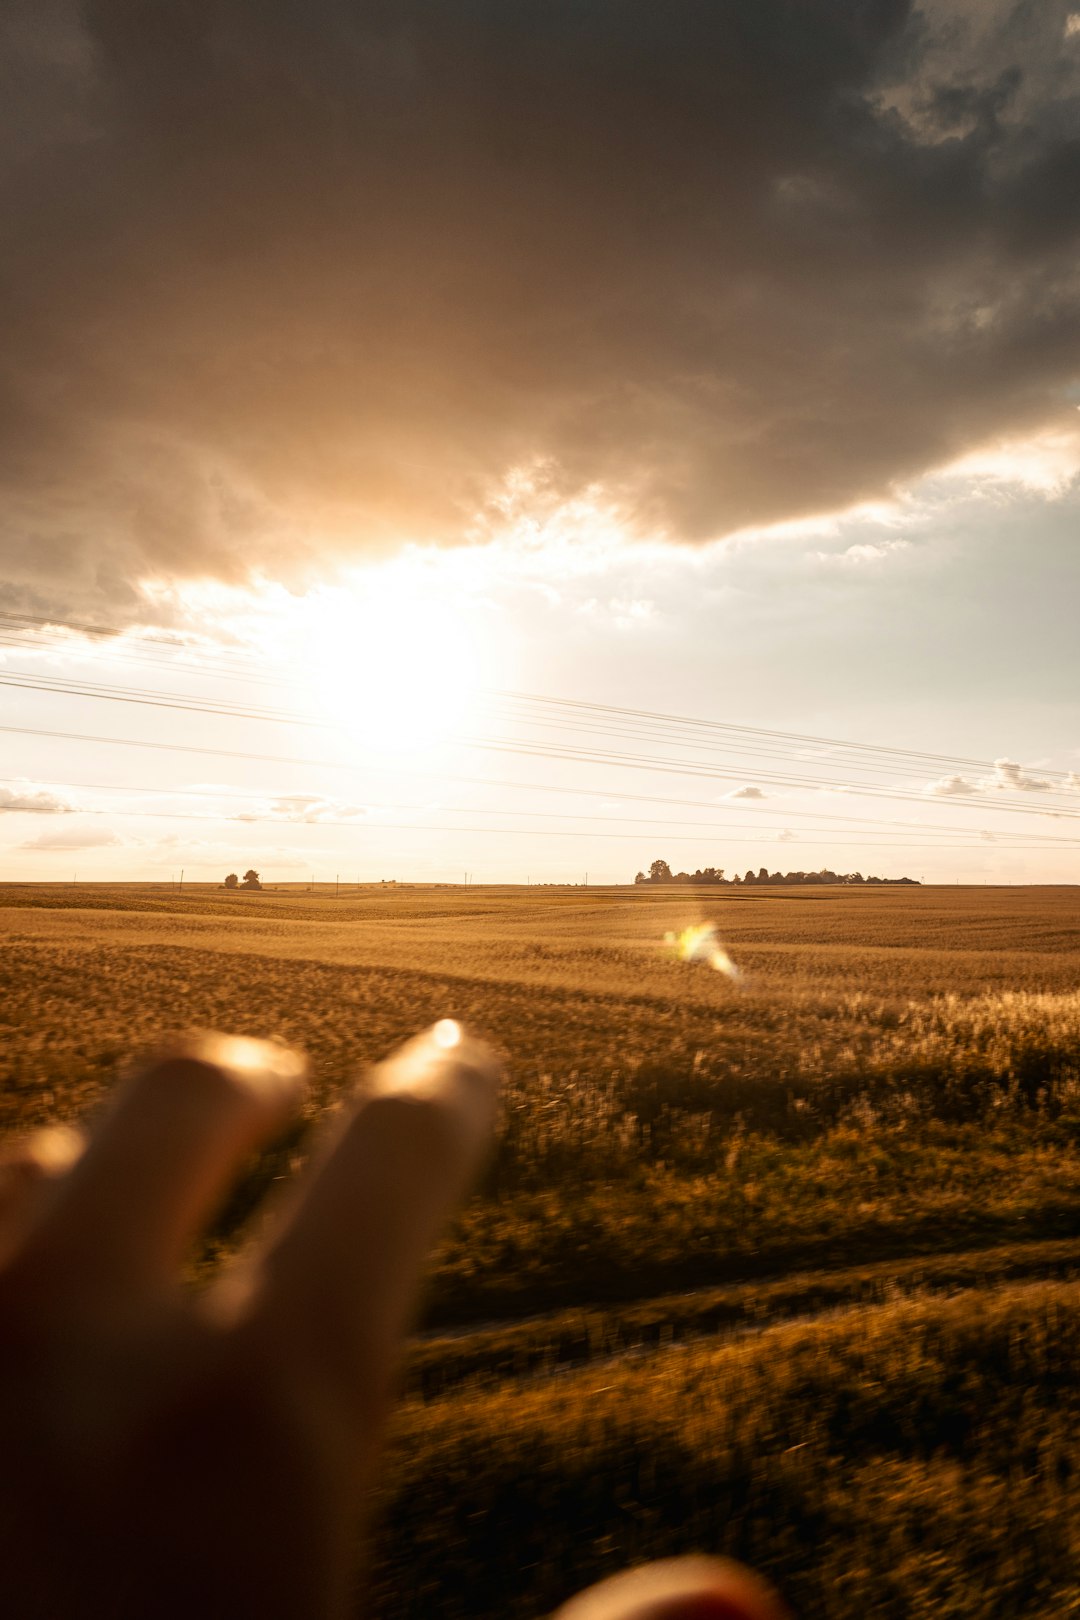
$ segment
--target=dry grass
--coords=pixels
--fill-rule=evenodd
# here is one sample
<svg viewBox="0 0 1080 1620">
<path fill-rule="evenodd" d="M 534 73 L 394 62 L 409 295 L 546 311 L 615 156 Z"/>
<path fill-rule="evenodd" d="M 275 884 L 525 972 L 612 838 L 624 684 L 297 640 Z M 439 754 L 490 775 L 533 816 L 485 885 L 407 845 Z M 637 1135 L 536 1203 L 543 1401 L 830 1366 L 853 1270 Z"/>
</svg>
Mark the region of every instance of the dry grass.
<svg viewBox="0 0 1080 1620">
<path fill-rule="evenodd" d="M 1080 1306 L 1075 1285 L 1043 1283 L 946 1300 L 902 1303 L 774 1329 L 730 1345 L 696 1344 L 601 1364 L 577 1373 L 526 1379 L 404 1404 L 384 1488 L 373 1605 L 376 1615 L 536 1615 L 581 1585 L 638 1559 L 695 1549 L 727 1552 L 771 1573 L 799 1614 L 841 1620 L 1062 1616 L 1080 1606 Z"/>
</svg>

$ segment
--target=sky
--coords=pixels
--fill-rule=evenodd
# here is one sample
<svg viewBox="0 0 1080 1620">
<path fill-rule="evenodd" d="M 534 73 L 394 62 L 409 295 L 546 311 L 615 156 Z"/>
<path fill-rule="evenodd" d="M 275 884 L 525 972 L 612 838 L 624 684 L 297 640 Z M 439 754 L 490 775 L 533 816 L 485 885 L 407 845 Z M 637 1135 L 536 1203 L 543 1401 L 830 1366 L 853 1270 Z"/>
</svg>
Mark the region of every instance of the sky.
<svg viewBox="0 0 1080 1620">
<path fill-rule="evenodd" d="M 115 0 L 15 0 L 0 17 L 0 868 L 11 879 L 220 877 L 253 864 L 267 880 L 626 881 L 658 855 L 675 868 L 868 871 L 945 882 L 1076 882 L 1080 876 L 1080 561 L 1080 13 L 1056 0 L 670 0 L 463 0 L 453 7 L 323 0 L 194 0 L 162 10 Z"/>
</svg>

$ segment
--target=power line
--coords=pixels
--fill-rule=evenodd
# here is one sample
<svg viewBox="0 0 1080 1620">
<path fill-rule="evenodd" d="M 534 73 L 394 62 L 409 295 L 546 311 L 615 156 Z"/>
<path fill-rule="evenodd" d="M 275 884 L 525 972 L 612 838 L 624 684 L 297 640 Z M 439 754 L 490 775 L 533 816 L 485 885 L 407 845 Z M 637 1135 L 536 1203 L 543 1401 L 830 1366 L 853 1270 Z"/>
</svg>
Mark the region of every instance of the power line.
<svg viewBox="0 0 1080 1620">
<path fill-rule="evenodd" d="M 282 677 L 266 673 L 249 672 L 231 665 L 219 663 L 211 657 L 194 662 L 162 654 L 139 654 L 132 651 L 126 642 L 106 654 L 110 663 L 122 666 L 175 671 L 197 677 L 252 686 L 267 686 L 287 690 L 291 683 Z M 0 646 L 29 655 L 42 655 L 64 658 L 87 658 L 79 644 L 61 640 L 51 643 L 34 636 L 20 636 L 18 632 L 4 633 L 0 615 Z"/>
<path fill-rule="evenodd" d="M 638 754 L 623 754 L 608 750 L 578 748 L 572 745 L 544 746 L 524 742 L 512 743 L 480 738 L 462 738 L 465 745 L 489 751 L 534 757 L 728 781 L 745 781 L 745 773 L 720 769 L 705 762 L 674 760 Z M 845 782 L 816 777 L 757 771 L 758 779 L 774 787 L 812 788 L 846 792 L 858 796 L 926 803 L 926 794 L 906 789 Z M 1063 819 L 1080 819 L 1080 810 L 1035 808 L 1029 804 L 975 793 L 962 795 L 962 799 L 936 799 L 937 804 L 946 802 L 994 809 L 1014 814 L 1051 815 Z"/>
<path fill-rule="evenodd" d="M 13 671 L 0 675 L 0 686 L 145 706 L 157 707 L 245 720 L 297 725 L 305 728 L 334 729 L 329 723 L 316 718 L 273 709 L 159 692 L 152 688 L 125 688 L 103 683 L 92 683 L 63 677 L 27 676 Z"/>
<path fill-rule="evenodd" d="M 665 837 L 664 828 L 693 827 L 716 833 L 749 830 L 744 822 L 725 822 L 672 820 L 664 816 L 630 817 L 614 814 L 602 816 L 562 811 L 548 812 L 493 806 L 438 806 L 442 813 L 462 814 L 477 813 L 548 820 L 565 820 L 629 824 L 663 829 L 656 836 Z M 264 804 L 274 798 L 284 803 L 307 800 L 318 795 L 243 792 L 231 789 L 201 790 L 130 784 L 126 785 L 61 781 L 34 777 L 34 785 L 71 790 L 108 792 L 140 795 L 153 794 L 182 798 L 241 799 Z M 165 819 L 215 819 L 295 825 L 329 825 L 376 828 L 384 823 L 367 822 L 351 817 L 336 819 L 327 816 L 281 815 L 254 816 L 249 814 L 234 816 L 221 812 L 217 817 L 191 817 L 183 811 L 144 812 L 120 807 L 117 811 L 77 807 L 77 813 L 88 814 L 152 815 Z M 832 831 L 831 844 L 842 840 L 859 843 L 864 847 L 897 847 L 897 839 L 888 837 L 890 827 L 862 829 L 854 835 L 847 829 L 812 828 L 822 834 Z M 428 806 L 396 802 L 388 804 L 365 803 L 364 811 L 405 811 L 427 813 Z M 905 841 L 901 847 L 925 848 L 946 847 L 985 847 L 985 843 L 940 845 L 931 838 L 928 842 Z M 778 823 L 757 823 L 757 829 L 763 837 L 787 830 L 788 818 Z M 950 839 L 969 836 L 965 829 L 947 829 Z M 26 782 L 27 778 L 0 778 L 0 783 Z M 886 840 L 880 844 L 864 842 L 881 834 Z M 1017 847 L 1036 849 L 1041 846 L 1027 843 Z M 1059 840 L 1070 846 L 1079 841 Z M 725 837 L 724 842 L 739 842 Z"/>
<path fill-rule="evenodd" d="M 423 833 L 463 833 L 493 836 L 551 837 L 632 840 L 641 843 L 648 837 L 657 842 L 682 842 L 700 845 L 707 841 L 699 835 L 605 831 L 583 831 L 572 829 L 522 827 L 452 826 L 427 823 L 359 822 L 354 819 L 321 818 L 313 822 L 272 816 L 238 815 L 200 815 L 179 811 L 122 811 L 132 818 L 194 821 L 209 824 L 270 825 L 278 827 L 345 827 L 357 832 L 389 831 Z M 936 847 L 925 843 L 899 840 L 867 844 L 845 837 L 843 842 L 868 852 L 901 849 L 927 850 Z M 836 847 L 839 838 L 801 839 L 783 842 L 781 847 L 800 849 Z M 763 837 L 723 839 L 724 844 L 749 845 L 757 849 L 777 847 Z M 114 816 L 116 811 L 88 808 L 77 813 L 98 817 Z M 983 842 L 966 845 L 948 845 L 950 849 L 987 848 Z M 1014 846 L 998 844 L 999 849 L 1029 849 L 1027 845 Z"/>
<path fill-rule="evenodd" d="M 0 676 L 1 685 L 132 704 L 253 721 L 284 723 L 312 729 L 335 730 L 329 722 L 283 712 L 224 703 L 210 703 L 169 694 L 154 695 L 151 689 L 142 689 L 144 696 L 116 687 L 72 682 L 62 678 L 35 680 L 17 675 Z M 662 773 L 684 775 L 728 781 L 743 781 L 746 772 L 722 769 L 707 762 L 578 747 L 572 744 L 544 745 L 522 740 L 515 744 L 498 739 L 465 736 L 457 739 L 464 746 L 480 750 Z M 773 786 L 841 790 L 863 796 L 923 803 L 926 795 L 903 788 L 832 780 L 828 778 L 757 770 L 759 779 Z M 1080 810 L 1047 809 L 981 793 L 963 794 L 964 804 L 990 806 L 1004 812 L 1028 815 L 1052 815 L 1067 819 L 1080 819 Z"/>
<path fill-rule="evenodd" d="M 787 741 L 797 743 L 894 755 L 946 765 L 957 765 L 984 770 L 994 769 L 997 763 L 973 758 L 895 748 L 889 745 L 869 744 L 717 721 L 589 702 L 585 700 L 557 698 L 523 692 L 508 691 L 500 695 L 526 702 L 662 722 Z M 1046 774 L 1067 778 L 1073 773 L 1047 769 Z"/>
<path fill-rule="evenodd" d="M 620 722 L 636 722 L 751 739 L 876 755 L 897 759 L 989 771 L 996 769 L 996 762 L 965 756 L 956 756 L 759 727 L 645 709 L 549 696 L 516 690 L 490 689 L 487 695 L 517 703 L 591 715 L 606 715 Z M 29 615 L 0 613 L 0 624 L 6 619 L 42 630 L 56 625 L 92 639 L 134 640 L 188 651 L 190 645 L 167 636 L 147 635 L 131 638 L 130 633 L 117 628 Z M 247 649 L 226 649 L 215 643 L 215 655 L 247 663 L 254 655 Z M 1074 773 L 1041 766 L 1043 775 L 1068 781 Z M 279 715 L 290 723 L 314 723 L 302 716 Z M 196 672 L 205 673 L 203 666 L 191 666 Z"/>
<path fill-rule="evenodd" d="M 125 649 L 133 643 L 183 652 L 198 651 L 199 642 L 193 645 L 189 635 L 152 633 L 132 634 L 131 630 L 57 618 L 2 611 L 0 615 L 0 625 L 7 625 L 14 633 L 42 636 L 51 629 L 65 630 L 98 644 L 115 641 Z M 216 641 L 211 643 L 213 656 L 241 664 L 248 663 L 256 656 L 248 647 L 231 648 Z"/>
<path fill-rule="evenodd" d="M 882 758 L 856 757 L 822 760 L 822 749 L 816 745 L 793 748 L 759 745 L 737 737 L 710 738 L 686 726 L 653 723 L 638 725 L 618 720 L 604 720 L 602 724 L 590 724 L 588 717 L 553 718 L 508 710 L 495 710 L 496 716 L 516 726 L 528 726 L 565 732 L 646 741 L 666 745 L 690 743 L 696 749 L 749 760 L 767 759 L 784 761 L 804 767 L 818 763 L 833 763 L 842 768 L 848 780 L 865 773 L 886 770 L 892 775 L 925 785 L 927 772 L 941 769 L 940 757 L 928 757 L 920 764 L 891 756 L 883 745 L 830 745 L 829 754 L 859 747 L 866 755 L 881 754 Z M 966 785 L 966 795 L 978 797 L 985 791 L 998 791 L 1010 785 L 1008 777 L 996 766 L 976 762 L 980 771 L 995 771 L 996 775 Z M 1039 790 L 1053 792 L 1071 787 L 1074 773 L 1051 772 L 1038 778 Z M 757 764 L 747 766 L 747 775 L 757 774 Z M 1024 791 L 1023 780 L 1012 785 Z M 953 765 L 964 765 L 959 759 Z"/>
<path fill-rule="evenodd" d="M 949 756 L 738 725 L 689 717 L 519 692 L 493 694 L 514 704 L 554 711 L 555 717 L 509 714 L 515 724 L 525 723 L 574 732 L 654 742 L 662 746 L 690 742 L 695 748 L 761 757 L 789 759 L 791 747 L 823 749 L 861 756 L 843 761 L 845 771 L 863 773 L 877 768 L 874 761 L 880 758 L 892 770 L 912 774 L 912 760 L 987 770 L 987 762 L 956 756 Z M 334 729 L 318 718 L 269 708 L 196 698 L 177 693 L 163 693 L 153 688 L 121 688 L 101 683 L 50 677 L 38 679 L 12 672 L 0 678 L 0 684 L 63 694 L 253 721 L 288 724 L 315 729 Z M 546 759 L 735 781 L 744 779 L 745 772 L 726 770 L 707 761 L 578 746 L 568 743 L 518 742 L 482 737 L 460 738 L 466 747 Z M 908 791 L 900 784 L 844 782 L 806 774 L 755 768 L 754 774 L 773 787 L 843 790 L 861 796 L 925 804 L 925 793 Z M 959 795 L 950 807 L 982 808 L 1004 813 L 1077 819 L 1080 812 L 1034 805 L 979 791 Z M 286 757 L 138 742 L 130 739 L 87 738 L 83 740 L 250 758 L 276 759 L 317 768 L 350 769 L 337 761 L 290 760 Z M 812 819 L 860 825 L 870 829 L 869 836 L 887 836 L 890 829 L 873 818 L 825 814 L 789 807 L 784 813 L 784 821 Z M 567 812 L 525 812 L 492 807 L 487 813 L 503 816 L 530 814 L 534 820 L 625 821 L 632 818 L 573 815 Z M 976 846 L 957 843 L 970 829 L 920 823 L 901 823 L 920 836 L 932 830 L 946 834 L 952 848 L 987 847 L 985 838 Z M 1023 833 L 1024 846 L 1005 846 L 996 838 L 989 840 L 998 848 L 1066 845 L 1069 840 L 1047 834 Z M 709 802 L 620 793 L 619 797 L 636 802 L 675 803 L 713 808 Z M 518 790 L 575 792 L 592 797 L 608 797 L 609 793 L 586 789 L 553 789 L 550 784 L 506 784 Z M 150 645 L 188 650 L 189 644 L 164 636 L 141 638 Z M 736 823 L 669 822 L 665 825 L 699 826 L 718 835 Z M 118 634 L 100 626 L 68 625 L 79 634 L 103 637 Z M 661 825 L 658 818 L 633 818 L 638 825 Z M 0 728 L 46 735 L 44 728 Z M 758 823 L 761 835 L 778 830 L 775 825 Z M 222 675 L 203 666 L 195 666 L 196 673 Z M 494 785 L 484 778 L 455 778 Z M 1064 772 L 1049 771 L 1043 775 L 1064 778 Z M 591 725 L 592 718 L 604 717 L 604 725 Z M 835 835 L 852 840 L 851 832 Z M 26 651 L 26 644 L 16 641 L 14 645 Z M 755 748 L 758 739 L 769 745 Z M 228 654 L 242 660 L 247 654 Z M 465 813 L 451 807 L 448 813 Z"/>
<path fill-rule="evenodd" d="M 32 727 L 0 725 L 0 732 L 117 746 L 152 749 L 158 751 L 302 766 L 311 769 L 332 769 L 357 774 L 357 768 L 343 762 L 195 745 L 170 743 L 158 740 L 121 738 Z M 497 781 L 488 778 L 454 777 L 447 775 L 434 778 L 438 780 L 453 780 L 473 785 L 512 787 L 528 791 L 543 791 L 575 796 L 610 797 L 610 792 L 603 790 Z M 623 798 L 635 802 L 653 802 L 691 807 L 710 808 L 708 801 L 623 794 Z M 872 828 L 882 825 L 867 818 L 829 817 L 824 819 L 866 823 Z M 785 813 L 785 819 L 790 820 L 797 816 L 816 817 L 815 812 L 792 810 Z M 949 836 L 960 836 L 966 829 L 948 829 L 935 825 L 932 830 L 947 832 Z M 1021 834 L 1028 839 L 1050 840 L 1051 835 Z M 905 824 L 906 830 L 921 830 L 920 824 Z M 998 848 L 1007 847 L 994 840 Z M 988 847 L 981 839 L 979 847 Z"/>
<path fill-rule="evenodd" d="M 70 791 L 116 794 L 157 794 L 176 799 L 246 799 L 264 805 L 269 800 L 299 804 L 322 797 L 312 792 L 292 795 L 274 788 L 253 792 L 235 787 L 164 787 L 144 782 L 76 782 L 38 776 L 0 776 L 0 782 L 26 782 L 27 786 L 56 787 Z M 521 810 L 500 805 L 452 805 L 373 804 L 366 802 L 363 810 L 408 810 L 423 813 L 432 807 L 447 815 L 467 815 L 481 809 L 482 815 L 533 816 L 542 820 L 583 821 L 618 821 L 643 826 L 693 826 L 714 831 L 746 831 L 746 821 L 677 821 L 665 816 L 581 815 L 567 810 Z M 799 810 L 773 810 L 768 813 L 787 823 L 805 816 L 824 821 L 844 821 L 842 828 L 817 828 L 822 833 L 833 830 L 837 838 L 852 838 L 847 823 L 861 823 L 860 834 L 890 834 L 900 829 L 914 833 L 945 833 L 948 839 L 967 838 L 972 830 L 916 821 L 885 823 L 858 816 L 825 816 Z M 577 792 L 588 797 L 608 797 L 597 789 L 561 789 L 534 782 L 517 782 L 487 778 L 454 778 L 446 776 L 439 781 L 466 781 L 474 786 L 515 787 L 536 792 Z M 1080 848 L 1080 841 L 1046 833 L 1009 833 L 1010 838 L 1025 838 L 1025 847 L 1036 849 L 1045 843 Z M 690 805 L 700 808 L 718 808 L 703 799 L 658 800 L 661 804 Z M 778 830 L 765 825 L 760 831 L 763 838 Z M 635 800 L 645 795 L 622 795 Z"/>
<path fill-rule="evenodd" d="M 684 731 L 621 727 L 616 723 L 596 726 L 571 720 L 550 721 L 544 718 L 495 713 L 497 717 L 517 727 L 530 726 L 571 734 L 580 734 L 651 743 L 663 747 L 686 744 L 709 753 L 719 753 L 729 764 L 732 757 L 754 761 L 731 774 L 745 778 L 763 777 L 765 773 L 757 761 L 761 759 L 789 761 L 794 765 L 804 766 L 814 762 L 806 757 L 806 751 L 791 753 L 769 747 L 756 747 L 736 741 L 702 741 Z M 926 765 L 921 768 L 887 760 L 880 764 L 868 759 L 841 760 L 845 781 L 856 787 L 859 778 L 871 773 L 880 777 L 882 767 L 888 771 L 895 787 L 902 789 L 906 782 L 918 782 L 920 792 L 925 791 Z M 961 796 L 983 798 L 987 792 L 998 792 L 1006 784 L 1000 776 L 990 787 L 968 784 Z M 1045 790 L 1053 792 L 1066 784 L 1054 784 Z"/>
<path fill-rule="evenodd" d="M 493 693 L 494 697 L 554 707 L 559 711 L 554 721 L 540 716 L 495 710 L 495 718 L 508 718 L 514 724 L 548 726 L 595 735 L 612 735 L 667 744 L 688 740 L 711 750 L 722 748 L 723 753 L 755 758 L 791 758 L 785 750 L 755 747 L 727 734 L 732 732 L 755 734 L 756 728 L 737 727 L 687 717 L 654 715 L 649 711 L 618 710 L 613 707 L 519 693 Z M 119 688 L 58 677 L 33 678 L 13 672 L 3 683 L 33 689 L 62 691 L 72 695 L 133 702 L 156 703 L 192 712 L 203 712 L 286 723 L 308 727 L 328 725 L 314 717 L 268 709 L 198 699 L 180 694 L 159 694 L 144 688 Z M 187 670 L 198 676 L 286 687 L 284 680 L 221 668 L 202 662 L 186 665 L 172 658 L 149 658 L 127 657 L 122 662 Z M 561 711 L 567 708 L 618 717 L 596 727 L 573 718 L 566 720 Z M 113 629 L 80 625 L 72 627 L 82 634 L 117 638 L 120 651 L 126 651 L 130 639 Z M 856 749 L 873 752 L 899 752 L 880 749 L 877 745 L 842 743 L 836 740 L 806 739 L 816 745 L 820 741 L 832 749 Z M 4 639 L 0 635 L 0 644 L 34 652 L 49 642 Z M 848 760 L 844 763 L 848 772 L 863 772 L 877 768 L 871 762 Z M 701 741 L 701 728 L 725 732 L 724 742 Z M 186 649 L 186 644 L 162 636 L 146 640 L 166 647 Z M 646 726 L 629 725 L 618 716 L 640 714 L 650 723 Z M 913 758 L 922 757 L 939 765 L 947 756 L 919 756 L 905 750 Z M 986 763 L 956 759 L 952 764 L 974 764 L 988 770 Z M 905 775 L 916 777 L 921 773 L 909 767 L 901 767 Z M 55 644 L 61 653 L 69 650 L 67 642 Z M 6 616 L 0 613 L 0 627 Z"/>
</svg>

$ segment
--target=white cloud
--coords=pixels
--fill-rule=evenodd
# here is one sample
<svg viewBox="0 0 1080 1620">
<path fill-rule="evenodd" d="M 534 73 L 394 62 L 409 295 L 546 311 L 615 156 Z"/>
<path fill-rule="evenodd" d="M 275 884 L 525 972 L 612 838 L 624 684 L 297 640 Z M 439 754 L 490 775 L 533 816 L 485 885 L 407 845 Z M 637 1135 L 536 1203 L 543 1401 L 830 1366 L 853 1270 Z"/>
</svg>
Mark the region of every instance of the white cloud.
<svg viewBox="0 0 1080 1620">
<path fill-rule="evenodd" d="M 66 814 L 72 812 L 73 806 L 53 794 L 33 789 L 28 783 L 25 787 L 9 788 L 0 786 L 0 812 L 12 812 L 42 814 Z"/>
<path fill-rule="evenodd" d="M 576 611 L 583 616 L 597 620 L 607 620 L 620 632 L 642 627 L 655 617 L 655 603 L 649 599 L 612 597 L 605 601 L 595 596 L 589 596 L 577 604 Z"/>
<path fill-rule="evenodd" d="M 1053 429 L 1022 439 L 1001 440 L 965 455 L 942 470 L 941 477 L 976 480 L 1001 485 L 1013 485 L 1051 497 L 1064 493 L 1080 471 L 1080 432 Z"/>
<path fill-rule="evenodd" d="M 778 834 L 777 843 L 792 843 L 797 841 L 796 833 L 789 829 L 785 829 Z"/>
<path fill-rule="evenodd" d="M 872 542 L 859 542 L 851 544 L 841 552 L 829 552 L 821 550 L 814 554 L 818 561 L 832 564 L 856 566 L 879 561 L 897 552 L 909 549 L 911 542 L 905 539 L 896 538 Z M 865 513 L 860 511 L 859 516 L 865 517 Z"/>
<path fill-rule="evenodd" d="M 961 796 L 973 794 L 978 791 L 976 784 L 959 775 L 953 775 L 928 784 L 926 791 L 936 796 Z"/>
<path fill-rule="evenodd" d="M 731 800 L 763 800 L 768 796 L 759 786 L 747 785 L 729 793 L 726 797 Z"/>
<path fill-rule="evenodd" d="M 1020 764 L 1003 757 L 994 761 L 994 776 L 983 779 L 980 785 L 984 788 L 995 788 L 1033 792 L 1053 791 L 1054 783 L 1046 779 L 1028 775 Z"/>
<path fill-rule="evenodd" d="M 240 812 L 235 819 L 245 822 L 281 821 L 292 823 L 314 824 L 329 821 L 357 820 L 369 814 L 365 807 L 350 805 L 330 797 L 311 795 L 296 795 L 277 798 L 255 809 Z"/>
<path fill-rule="evenodd" d="M 629 630 L 644 624 L 655 616 L 655 604 L 649 600 L 636 598 L 628 600 L 613 598 L 609 605 L 616 629 Z"/>
<path fill-rule="evenodd" d="M 1069 38 L 1080 35 L 1080 12 L 1075 12 L 1068 15 L 1065 25 L 1065 37 Z"/>
<path fill-rule="evenodd" d="M 44 833 L 20 846 L 23 850 L 44 851 L 73 851 L 100 848 L 118 845 L 123 841 L 109 829 L 73 828 Z"/>
<path fill-rule="evenodd" d="M 940 779 L 927 785 L 926 791 L 936 796 L 962 796 L 995 791 L 1045 792 L 1053 791 L 1056 785 L 1053 781 L 1030 774 L 1017 762 L 1004 757 L 995 760 L 993 774 L 972 780 L 957 774 Z M 1071 786 L 1080 779 L 1074 774 L 1065 785 Z"/>
</svg>

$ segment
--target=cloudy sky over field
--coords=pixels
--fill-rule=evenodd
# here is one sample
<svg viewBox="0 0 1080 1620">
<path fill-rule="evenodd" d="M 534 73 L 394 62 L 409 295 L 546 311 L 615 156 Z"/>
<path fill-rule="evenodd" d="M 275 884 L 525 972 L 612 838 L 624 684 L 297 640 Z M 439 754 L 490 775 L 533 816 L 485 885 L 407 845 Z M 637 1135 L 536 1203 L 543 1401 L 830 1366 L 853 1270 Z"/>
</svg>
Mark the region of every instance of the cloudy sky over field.
<svg viewBox="0 0 1080 1620">
<path fill-rule="evenodd" d="M 1077 881 L 1080 826 L 1080 563 L 1080 14 L 1065 0 L 539 0 L 357 5 L 347 0 L 195 0 L 160 10 L 114 0 L 16 0 L 2 15 L 0 367 L 0 850 L 9 876 L 209 876 L 253 863 L 267 874 L 624 880 L 659 853 L 682 866 L 862 869 L 943 879 Z M 657 714 L 748 728 L 697 730 Z"/>
</svg>

